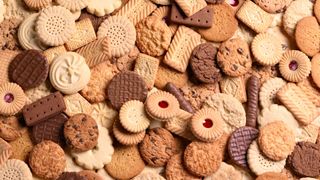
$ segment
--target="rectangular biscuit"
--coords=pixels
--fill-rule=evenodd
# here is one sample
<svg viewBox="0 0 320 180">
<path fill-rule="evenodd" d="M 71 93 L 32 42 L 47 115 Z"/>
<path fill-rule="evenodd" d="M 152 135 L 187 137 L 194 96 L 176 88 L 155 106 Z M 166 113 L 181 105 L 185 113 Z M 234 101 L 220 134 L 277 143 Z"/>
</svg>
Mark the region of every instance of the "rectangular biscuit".
<svg viewBox="0 0 320 180">
<path fill-rule="evenodd" d="M 220 89 L 222 93 L 229 94 L 233 96 L 237 99 L 242 103 L 246 102 L 247 100 L 246 90 L 245 81 L 242 75 L 239 77 L 225 77 L 219 82 L 220 86 Z"/>
<path fill-rule="evenodd" d="M 278 91 L 277 96 L 277 97 L 286 107 L 295 117 L 301 124 L 306 125 L 310 124 L 317 116 L 317 109 L 315 105 L 309 100 L 307 96 L 302 89 L 295 84 L 293 83 L 288 83 Z"/>
<path fill-rule="evenodd" d="M 67 52 L 67 48 L 66 50 L 65 46 L 62 45 L 62 46 L 53 47 L 48 49 L 43 52 L 47 59 L 49 64 L 51 64 L 55 58 Z"/>
<path fill-rule="evenodd" d="M 57 92 L 53 93 L 30 104 L 25 106 L 22 111 L 25 121 L 27 126 L 33 126 L 50 118 L 64 111 L 66 108 L 64 101 L 63 96 L 58 90 Z"/>
<path fill-rule="evenodd" d="M 150 15 L 150 14 L 158 7 L 149 0 L 129 0 L 129 1 L 126 5 L 122 7 L 116 15 L 119 16 L 124 16 L 131 20 L 133 23 L 135 25 L 143 19 Z"/>
<path fill-rule="evenodd" d="M 180 72 L 185 72 L 188 65 L 190 56 L 194 48 L 202 42 L 200 41 L 201 37 L 200 34 L 189 28 L 184 26 L 179 26 L 179 27 L 174 37 L 164 58 L 163 62 L 174 69 Z"/>
<path fill-rule="evenodd" d="M 140 53 L 137 59 L 136 60 L 134 71 L 138 74 L 143 78 L 147 85 L 148 89 L 150 89 L 153 87 L 156 77 L 159 66 L 160 60 L 151 56 L 145 55 L 147 54 Z"/>
<path fill-rule="evenodd" d="M 88 18 L 84 19 L 83 19 L 77 22 L 76 23 L 76 31 L 73 35 L 71 39 L 67 42 L 66 41 L 65 46 L 69 52 L 77 49 L 95 40 L 96 38 L 96 34 L 94 28 L 90 19 Z"/>
<path fill-rule="evenodd" d="M 258 33 L 261 33 L 267 30 L 268 28 L 272 23 L 273 19 L 273 15 L 268 13 L 261 8 L 253 2 L 250 0 L 248 0 L 244 2 L 244 3 L 238 11 L 236 15 L 241 21 L 253 30 Z"/>
<path fill-rule="evenodd" d="M 308 77 L 308 78 L 297 84 L 304 92 L 307 96 L 311 102 L 312 102 L 317 106 L 315 107 L 320 107 L 320 90 L 319 92 L 318 88 L 313 81 L 314 80 L 310 77 Z"/>
</svg>

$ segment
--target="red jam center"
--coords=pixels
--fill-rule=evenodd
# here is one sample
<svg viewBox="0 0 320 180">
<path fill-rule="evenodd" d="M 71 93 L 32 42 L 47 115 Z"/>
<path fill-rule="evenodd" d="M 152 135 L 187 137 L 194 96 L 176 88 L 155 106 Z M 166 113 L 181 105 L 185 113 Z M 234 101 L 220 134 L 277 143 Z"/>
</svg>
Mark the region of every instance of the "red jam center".
<svg viewBox="0 0 320 180">
<path fill-rule="evenodd" d="M 239 0 L 229 0 L 229 4 L 232 6 L 238 6 L 239 2 Z"/>
<path fill-rule="evenodd" d="M 289 65 L 290 70 L 294 71 L 298 69 L 298 65 L 297 61 L 293 60 L 292 60 Z"/>
<path fill-rule="evenodd" d="M 211 119 L 205 119 L 203 122 L 203 126 L 206 128 L 211 128 L 213 125 L 213 123 Z"/>
<path fill-rule="evenodd" d="M 10 103 L 14 100 L 14 98 L 13 94 L 9 93 L 7 93 L 4 97 L 5 102 Z"/>
<path fill-rule="evenodd" d="M 163 108 L 167 108 L 169 105 L 167 101 L 161 101 L 158 103 L 159 107 Z"/>
</svg>

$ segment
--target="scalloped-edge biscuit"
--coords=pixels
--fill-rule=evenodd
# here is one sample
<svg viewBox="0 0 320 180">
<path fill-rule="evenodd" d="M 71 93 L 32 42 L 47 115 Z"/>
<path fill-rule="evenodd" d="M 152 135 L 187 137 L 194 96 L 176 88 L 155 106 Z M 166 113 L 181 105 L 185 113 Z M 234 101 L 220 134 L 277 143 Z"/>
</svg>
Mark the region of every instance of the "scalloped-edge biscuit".
<svg viewBox="0 0 320 180">
<path fill-rule="evenodd" d="M 114 10 L 122 6 L 122 1 L 120 0 L 100 1 L 102 0 L 90 0 L 88 6 L 87 5 L 87 10 L 88 12 L 97 16 L 100 17 L 104 16 L 104 15 L 112 13 Z M 72 1 L 74 0 L 69 0 Z"/>
</svg>

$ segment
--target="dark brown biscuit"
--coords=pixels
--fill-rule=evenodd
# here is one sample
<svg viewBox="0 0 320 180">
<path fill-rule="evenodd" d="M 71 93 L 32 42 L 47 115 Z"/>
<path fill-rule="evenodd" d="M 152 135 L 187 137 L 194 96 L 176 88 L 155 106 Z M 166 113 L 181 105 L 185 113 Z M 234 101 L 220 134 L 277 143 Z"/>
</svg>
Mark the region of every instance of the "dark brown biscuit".
<svg viewBox="0 0 320 180">
<path fill-rule="evenodd" d="M 115 109 L 119 110 L 124 103 L 130 100 L 138 100 L 142 102 L 146 101 L 147 93 L 148 93 L 147 86 L 144 80 L 137 74 L 133 72 L 127 71 L 125 71 L 120 73 L 113 77 L 113 78 L 110 82 L 107 89 L 107 94 L 110 101 L 112 105 Z"/>
<path fill-rule="evenodd" d="M 83 176 L 82 177 L 79 173 L 73 172 L 63 172 L 59 177 L 57 180 L 87 180 L 87 178 Z"/>
<path fill-rule="evenodd" d="M 170 82 L 166 84 L 165 89 L 167 91 L 176 97 L 180 105 L 180 108 L 188 112 L 194 114 L 192 113 L 196 113 L 195 112 L 192 106 L 189 101 L 186 100 L 183 95 L 179 88 L 174 85 L 174 84 Z"/>
<path fill-rule="evenodd" d="M 252 75 L 247 82 L 247 99 L 248 97 L 247 105 L 246 122 L 246 126 L 250 126 L 251 127 L 256 128 L 256 124 L 259 111 L 259 105 L 258 107 L 259 99 L 260 83 L 260 79 L 256 76 Z"/>
<path fill-rule="evenodd" d="M 174 144 L 175 144 L 174 138 L 170 132 L 163 128 L 155 128 L 149 130 L 144 139 L 140 145 L 140 152 L 142 157 L 148 164 L 149 165 L 155 167 L 159 167 L 164 166 L 173 154 L 175 150 Z"/>
<path fill-rule="evenodd" d="M 87 151 L 92 149 L 97 145 L 98 141 L 99 132 L 98 131 L 98 127 L 96 122 L 91 116 L 84 114 L 79 114 L 72 116 L 64 125 L 64 134 L 67 143 L 72 150 L 78 152 L 82 152 Z"/>
<path fill-rule="evenodd" d="M 180 7 L 179 7 L 175 4 L 173 4 L 171 9 L 171 13 L 170 20 L 175 23 L 189 26 L 198 27 L 208 28 L 212 26 L 213 22 L 213 9 L 208 7 L 203 8 L 203 9 L 191 16 L 187 17 L 181 9 Z"/>
<path fill-rule="evenodd" d="M 53 117 L 62 112 L 66 109 L 66 108 L 62 94 L 60 92 L 56 92 L 54 93 L 49 95 L 43 98 L 42 98 L 31 104 L 24 106 L 23 110 L 22 110 L 25 121 L 28 127 L 29 126 L 33 126 L 43 121 Z"/>
<path fill-rule="evenodd" d="M 190 58 L 190 62 L 191 68 L 194 74 L 198 80 L 204 83 L 216 83 L 220 81 L 221 79 L 221 75 L 220 70 L 216 65 L 215 59 L 217 52 L 217 48 L 215 48 L 212 44 L 208 43 L 204 43 L 199 45 L 194 49 Z"/>
<path fill-rule="evenodd" d="M 49 119 L 36 125 L 32 127 L 32 139 L 35 144 L 37 144 L 45 140 L 50 140 L 60 145 L 61 146 L 63 146 L 65 141 L 64 139 L 63 132 L 64 123 L 68 120 L 68 118 L 65 114 L 61 113 Z"/>
<path fill-rule="evenodd" d="M 15 57 L 10 64 L 9 68 L 9 72 L 10 80 L 11 80 L 19 85 L 25 90 L 33 88 L 38 86 L 45 81 L 48 75 L 49 67 L 49 66 L 48 62 L 46 58 L 42 53 L 42 52 L 35 50 L 26 50 Z"/>
<path fill-rule="evenodd" d="M 231 135 L 228 142 L 228 153 L 231 160 L 237 165 L 244 168 L 248 168 L 248 165 L 246 157 L 248 149 L 253 140 L 254 140 L 258 137 L 259 133 L 260 132 L 256 129 L 251 127 L 241 127 L 234 131 Z"/>
<path fill-rule="evenodd" d="M 300 176 L 307 177 L 316 177 L 320 175 L 320 147 L 317 145 L 313 143 L 309 142 L 298 142 L 295 147 L 294 150 L 288 158 L 287 161 L 289 165 L 290 165 L 294 173 Z"/>
<path fill-rule="evenodd" d="M 98 17 L 94 15 L 89 13 L 85 10 L 82 10 L 81 15 L 79 18 L 79 22 L 80 21 L 84 19 L 89 18 L 92 23 L 93 26 L 96 33 L 98 30 L 98 29 L 103 21 L 109 17 L 109 15 L 101 16 L 103 17 Z"/>
</svg>

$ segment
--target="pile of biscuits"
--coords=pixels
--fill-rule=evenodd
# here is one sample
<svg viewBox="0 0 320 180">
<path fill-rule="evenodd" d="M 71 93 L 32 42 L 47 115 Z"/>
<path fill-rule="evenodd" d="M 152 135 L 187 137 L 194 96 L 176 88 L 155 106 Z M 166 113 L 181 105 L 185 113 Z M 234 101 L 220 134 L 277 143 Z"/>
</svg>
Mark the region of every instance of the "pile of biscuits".
<svg viewBox="0 0 320 180">
<path fill-rule="evenodd" d="M 186 180 L 190 179 L 219 180 L 293 180 L 298 179 L 305 180 L 320 179 L 320 25 L 320 0 L 112 0 L 0 0 L 0 179 L 7 180 L 75 180 L 109 180 L 113 179 L 154 180 Z"/>
</svg>

